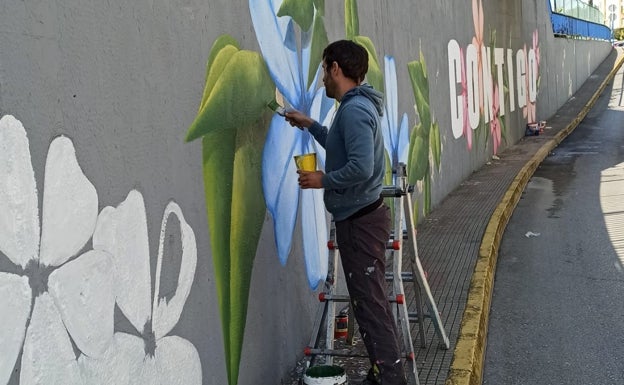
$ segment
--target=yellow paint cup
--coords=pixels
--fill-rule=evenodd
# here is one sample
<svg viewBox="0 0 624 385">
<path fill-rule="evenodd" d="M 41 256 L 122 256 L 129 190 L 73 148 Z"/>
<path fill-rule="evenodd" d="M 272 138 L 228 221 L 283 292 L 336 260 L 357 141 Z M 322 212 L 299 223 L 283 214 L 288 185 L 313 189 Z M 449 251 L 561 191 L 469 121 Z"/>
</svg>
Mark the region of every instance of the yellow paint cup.
<svg viewBox="0 0 624 385">
<path fill-rule="evenodd" d="M 316 153 L 308 153 L 305 154 L 294 156 L 295 163 L 298 170 L 309 171 L 316 171 Z"/>
</svg>

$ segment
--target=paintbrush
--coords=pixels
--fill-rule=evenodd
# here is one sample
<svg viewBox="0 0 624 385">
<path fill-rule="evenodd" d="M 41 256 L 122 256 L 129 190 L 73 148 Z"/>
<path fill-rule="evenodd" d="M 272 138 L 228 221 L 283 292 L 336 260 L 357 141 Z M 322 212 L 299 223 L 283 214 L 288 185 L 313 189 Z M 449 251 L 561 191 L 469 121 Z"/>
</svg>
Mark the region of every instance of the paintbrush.
<svg viewBox="0 0 624 385">
<path fill-rule="evenodd" d="M 275 100 L 270 101 L 267 105 L 269 108 L 281 116 L 285 116 L 286 111 L 287 112 L 285 108 L 282 106 L 274 99 Z"/>
</svg>

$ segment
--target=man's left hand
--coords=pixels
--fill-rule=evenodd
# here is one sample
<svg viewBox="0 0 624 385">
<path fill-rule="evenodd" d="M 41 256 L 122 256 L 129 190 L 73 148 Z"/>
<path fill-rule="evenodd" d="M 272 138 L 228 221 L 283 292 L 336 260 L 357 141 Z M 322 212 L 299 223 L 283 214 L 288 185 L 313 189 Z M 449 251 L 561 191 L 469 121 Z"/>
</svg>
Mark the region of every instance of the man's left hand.
<svg viewBox="0 0 624 385">
<path fill-rule="evenodd" d="M 322 188 L 322 178 L 324 174 L 322 171 L 308 171 L 298 170 L 299 177 L 298 181 L 301 188 L 305 189 L 310 188 Z"/>
</svg>

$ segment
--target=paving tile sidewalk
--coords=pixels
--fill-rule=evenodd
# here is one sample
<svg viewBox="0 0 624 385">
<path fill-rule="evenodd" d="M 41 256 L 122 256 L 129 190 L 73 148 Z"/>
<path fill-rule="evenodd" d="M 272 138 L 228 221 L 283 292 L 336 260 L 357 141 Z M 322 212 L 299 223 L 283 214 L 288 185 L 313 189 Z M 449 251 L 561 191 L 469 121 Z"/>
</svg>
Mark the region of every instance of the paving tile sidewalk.
<svg viewBox="0 0 624 385">
<path fill-rule="evenodd" d="M 487 320 L 497 254 L 501 238 L 508 220 L 526 184 L 537 167 L 553 148 L 572 132 L 585 116 L 624 59 L 624 50 L 613 51 L 574 95 L 547 122 L 548 129 L 541 135 L 525 137 L 472 174 L 442 201 L 418 226 L 417 240 L 420 260 L 428 275 L 428 281 L 450 343 L 450 350 L 439 349 L 439 341 L 429 320 L 425 320 L 426 348 L 419 348 L 419 341 L 414 342 L 420 385 L 439 385 L 480 384 Z M 369 366 L 365 358 L 336 359 L 335 363 L 344 367 L 351 383 L 356 384 L 363 379 Z M 363 344 L 356 338 L 355 352 L 364 352 Z M 417 325 L 412 326 L 412 337 L 418 336 Z M 408 290 L 407 297 L 413 300 L 413 295 Z M 412 302 L 409 311 L 414 311 Z"/>
</svg>

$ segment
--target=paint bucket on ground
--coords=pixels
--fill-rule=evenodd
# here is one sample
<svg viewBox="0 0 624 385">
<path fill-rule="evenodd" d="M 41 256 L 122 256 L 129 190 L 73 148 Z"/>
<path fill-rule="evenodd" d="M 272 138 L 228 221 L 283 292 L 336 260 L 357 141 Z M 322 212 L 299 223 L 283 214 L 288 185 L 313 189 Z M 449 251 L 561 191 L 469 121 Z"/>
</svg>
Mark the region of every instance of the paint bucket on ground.
<svg viewBox="0 0 624 385">
<path fill-rule="evenodd" d="M 536 122 L 531 122 L 533 123 L 528 123 L 526 128 L 525 135 L 528 136 L 535 136 L 539 135 L 540 132 L 538 123 Z"/>
<path fill-rule="evenodd" d="M 303 385 L 347 385 L 347 378 L 345 370 L 341 367 L 332 365 L 320 365 L 318 366 L 314 366 L 307 369 L 303 377 Z"/>
</svg>

